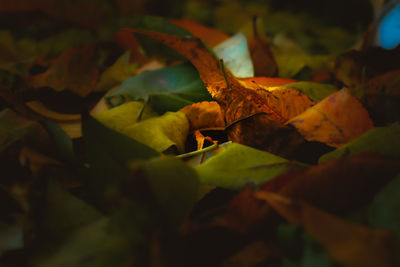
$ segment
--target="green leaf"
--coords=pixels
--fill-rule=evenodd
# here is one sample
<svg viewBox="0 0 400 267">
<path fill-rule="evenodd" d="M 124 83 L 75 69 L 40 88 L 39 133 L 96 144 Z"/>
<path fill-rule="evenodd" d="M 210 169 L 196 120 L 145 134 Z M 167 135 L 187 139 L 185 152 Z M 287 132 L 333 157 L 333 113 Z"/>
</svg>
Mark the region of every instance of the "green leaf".
<svg viewBox="0 0 400 267">
<path fill-rule="evenodd" d="M 49 134 L 50 136 L 53 140 L 62 158 L 67 161 L 72 162 L 75 160 L 75 156 L 73 148 L 73 143 L 71 139 L 62 129 L 62 128 L 52 121 L 43 121 L 42 124 Z"/>
<path fill-rule="evenodd" d="M 173 105 L 174 110 L 170 111 L 175 111 L 186 105 L 195 102 L 210 100 L 211 98 L 200 78 L 195 68 L 188 64 L 178 65 L 179 66 L 168 67 L 158 70 L 145 72 L 133 77 L 126 79 L 117 90 L 112 93 L 107 99 L 112 105 L 119 105 L 127 100 L 148 100 L 152 97 L 150 104 L 158 111 L 166 111 Z M 173 100 L 175 104 L 168 104 L 169 100 Z M 162 99 L 164 95 L 167 99 Z M 152 96 L 156 97 L 155 101 Z"/>
<path fill-rule="evenodd" d="M 195 171 L 180 160 L 179 159 L 167 157 L 168 158 L 160 158 L 148 161 L 144 165 L 144 169 L 146 173 L 147 179 L 150 189 L 158 203 L 169 219 L 172 225 L 178 225 L 182 223 L 189 214 L 197 200 L 199 184 L 197 175 Z"/>
<path fill-rule="evenodd" d="M 185 148 L 185 143 L 189 130 L 189 122 L 185 114 L 181 112 L 168 112 L 161 116 L 150 118 L 131 125 L 121 130 L 122 133 L 150 147 L 159 152 L 163 152 L 174 146 L 177 148 L 180 153 L 183 153 Z"/>
<path fill-rule="evenodd" d="M 72 195 L 57 182 L 51 179 L 48 184 L 47 193 L 47 204 L 44 215 L 44 225 L 47 232 L 53 237 L 62 239 L 68 236 L 81 227 L 102 218 L 103 215 L 93 207 L 82 200 Z"/>
<path fill-rule="evenodd" d="M 371 151 L 379 153 L 383 155 L 391 156 L 396 157 L 400 157 L 400 124 L 396 123 L 389 126 L 383 127 L 377 127 L 370 130 L 351 142 L 333 151 L 322 156 L 319 160 L 320 163 L 332 160 L 338 158 L 354 154 Z"/>
<path fill-rule="evenodd" d="M 139 118 L 143 120 L 157 115 L 149 106 L 144 103 L 146 102 L 138 101 L 128 101 L 128 102 L 110 109 L 101 113 L 94 115 L 94 117 L 103 124 L 112 129 L 116 131 L 120 132 L 127 127 L 137 122 Z"/>
<path fill-rule="evenodd" d="M 133 161 L 149 159 L 160 155 L 159 153 L 147 146 L 129 137 L 119 133 L 105 126 L 95 119 L 85 114 L 82 119 L 82 129 L 86 150 L 93 176 L 91 181 L 92 185 L 92 193 L 102 194 L 109 184 L 122 177 L 126 173 L 128 164 Z"/>
<path fill-rule="evenodd" d="M 254 77 L 254 69 L 249 50 L 247 44 L 247 39 L 243 33 L 238 33 L 227 40 L 221 43 L 215 47 L 213 49 L 217 56 L 218 57 L 223 59 L 225 65 L 231 72 L 234 76 L 239 77 Z"/>
<path fill-rule="evenodd" d="M 299 166 L 283 158 L 279 157 L 267 152 L 262 151 L 236 143 L 232 143 L 223 150 L 200 165 L 195 168 L 199 176 L 200 181 L 202 184 L 218 186 L 229 189 L 240 189 L 249 185 L 256 185 L 261 184 L 271 179 L 292 169 Z"/>
<path fill-rule="evenodd" d="M 332 85 L 319 83 L 311 82 L 307 82 L 303 81 L 305 82 L 297 82 L 285 85 L 284 86 L 284 87 L 291 88 L 295 88 L 295 89 L 304 93 L 311 99 L 316 102 L 319 102 L 336 91 L 338 91 L 336 87 Z"/>
<path fill-rule="evenodd" d="M 383 228 L 391 231 L 396 234 L 399 239 L 400 237 L 400 212 L 399 214 L 400 206 L 400 175 L 396 175 L 398 176 L 395 178 L 379 191 L 370 205 L 368 209 L 368 221 L 371 226 L 379 228 Z"/>
</svg>

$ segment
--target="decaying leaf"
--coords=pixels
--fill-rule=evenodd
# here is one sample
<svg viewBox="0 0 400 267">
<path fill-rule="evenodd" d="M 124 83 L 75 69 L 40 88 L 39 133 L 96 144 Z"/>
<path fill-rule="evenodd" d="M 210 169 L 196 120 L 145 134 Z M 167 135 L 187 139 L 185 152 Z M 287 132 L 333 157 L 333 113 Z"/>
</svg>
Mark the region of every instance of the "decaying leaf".
<svg viewBox="0 0 400 267">
<path fill-rule="evenodd" d="M 66 89 L 80 96 L 84 97 L 93 91 L 97 81 L 98 75 L 98 70 L 96 64 L 96 55 L 95 46 L 90 44 L 71 48 L 63 52 L 52 64 L 46 72 L 33 76 L 30 81 L 30 85 L 35 88 L 46 87 L 50 87 L 57 91 L 62 91 Z"/>
<path fill-rule="evenodd" d="M 369 117 L 368 113 L 357 99 L 353 97 L 348 89 L 345 88 L 334 93 L 323 100 L 303 113 L 289 120 L 288 123 L 294 126 L 305 139 L 309 141 L 318 141 L 334 147 L 339 147 L 351 141 L 373 127 L 373 124 Z M 344 111 L 347 115 L 342 115 Z"/>
<path fill-rule="evenodd" d="M 360 266 L 396 266 L 396 261 L 395 242 L 393 236 L 388 232 L 383 230 L 370 228 L 345 221 L 337 217 L 312 206 L 302 201 L 296 201 L 275 193 L 263 192 L 255 192 L 256 198 L 264 200 L 276 211 L 287 220 L 292 223 L 303 226 L 309 234 L 322 244 L 326 248 L 333 260 L 345 266 L 353 267 Z"/>
</svg>

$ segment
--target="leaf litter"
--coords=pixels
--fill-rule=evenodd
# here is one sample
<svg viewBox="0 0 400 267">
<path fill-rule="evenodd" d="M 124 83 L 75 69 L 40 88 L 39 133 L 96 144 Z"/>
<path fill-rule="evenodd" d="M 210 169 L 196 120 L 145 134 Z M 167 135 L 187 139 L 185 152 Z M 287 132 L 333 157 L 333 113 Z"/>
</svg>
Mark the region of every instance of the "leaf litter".
<svg viewBox="0 0 400 267">
<path fill-rule="evenodd" d="M 133 10 L 149 8 L 140 1 L 133 6 L 128 0 L 116 3 L 84 1 L 74 7 L 65 2 L 60 4 L 71 13 L 62 14 L 46 0 L 21 1 L 20 6 L 11 4 L 1 5 L 0 14 L 40 11 L 46 16 L 30 13 L 15 25 L 1 30 L 0 45 L 5 52 L 0 54 L 0 108 L 0 165 L 3 171 L 0 187 L 2 203 L 0 263 L 6 266 L 330 266 L 396 266 L 399 260 L 398 197 L 399 151 L 398 68 L 395 63 L 399 50 L 365 47 L 360 50 L 350 50 L 356 39 L 346 30 L 315 23 L 318 19 L 283 11 L 273 13 L 267 7 L 235 1 L 223 3 L 209 13 L 200 13 L 194 6 L 208 4 L 188 1 L 185 19 L 137 15 Z M 229 17 L 234 10 L 240 10 L 240 17 L 229 25 L 220 18 Z M 96 16 L 82 15 L 89 9 L 102 14 L 103 22 Z M 133 12 L 134 16 L 120 18 L 116 14 Z M 30 18 L 35 18 L 34 27 L 25 25 Z"/>
</svg>

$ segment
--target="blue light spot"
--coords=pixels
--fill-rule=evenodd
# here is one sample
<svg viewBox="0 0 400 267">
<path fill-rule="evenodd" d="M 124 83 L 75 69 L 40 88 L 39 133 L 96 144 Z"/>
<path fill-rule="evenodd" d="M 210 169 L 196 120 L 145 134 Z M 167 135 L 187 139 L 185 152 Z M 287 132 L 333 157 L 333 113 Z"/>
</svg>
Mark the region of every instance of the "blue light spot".
<svg viewBox="0 0 400 267">
<path fill-rule="evenodd" d="M 386 15 L 382 20 L 379 26 L 378 35 L 378 39 L 379 45 L 386 49 L 391 49 L 395 47 L 399 44 L 400 44 L 400 4 L 399 4 Z"/>
</svg>

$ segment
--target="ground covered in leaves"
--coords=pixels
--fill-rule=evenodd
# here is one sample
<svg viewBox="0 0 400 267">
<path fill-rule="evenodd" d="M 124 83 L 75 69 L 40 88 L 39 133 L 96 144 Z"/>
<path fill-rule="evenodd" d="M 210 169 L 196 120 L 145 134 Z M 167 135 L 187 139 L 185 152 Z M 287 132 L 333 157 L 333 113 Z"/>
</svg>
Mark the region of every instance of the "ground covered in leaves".
<svg viewBox="0 0 400 267">
<path fill-rule="evenodd" d="M 339 2 L 355 13 L 343 12 L 342 17 L 328 16 L 341 8 L 329 3 L 307 9 L 295 4 L 290 6 L 274 1 L 166 1 L 156 6 L 154 1 L 103 1 L 85 0 L 73 5 L 67 1 L 0 1 L 0 170 L 0 266 L 221 266 L 243 267 L 272 266 L 398 266 L 400 252 L 400 46 L 387 50 L 373 45 L 376 32 L 372 9 L 366 0 L 352 9 L 354 1 Z"/>
</svg>

